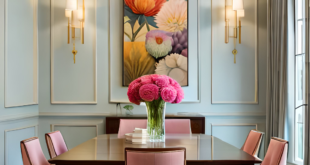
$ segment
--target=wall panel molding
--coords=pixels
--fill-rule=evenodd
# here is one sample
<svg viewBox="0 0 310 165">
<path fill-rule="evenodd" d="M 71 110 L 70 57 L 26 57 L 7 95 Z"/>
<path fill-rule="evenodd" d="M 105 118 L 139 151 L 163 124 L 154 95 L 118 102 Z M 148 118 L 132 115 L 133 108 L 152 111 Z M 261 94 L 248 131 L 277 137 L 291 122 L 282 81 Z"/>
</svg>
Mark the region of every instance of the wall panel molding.
<svg viewBox="0 0 310 165">
<path fill-rule="evenodd" d="M 38 21 L 37 15 L 38 7 L 38 0 L 31 0 L 32 4 L 28 5 L 32 8 L 33 16 L 33 32 L 32 41 L 33 45 L 32 46 L 33 56 L 32 73 L 31 71 L 32 79 L 32 83 L 31 87 L 29 86 L 25 86 L 24 79 L 13 80 L 12 81 L 20 84 L 13 84 L 19 87 L 18 90 L 20 90 L 21 85 L 26 90 L 32 87 L 32 101 L 26 100 L 28 101 L 10 101 L 13 99 L 17 99 L 9 92 L 13 92 L 16 88 L 12 89 L 9 87 L 12 83 L 9 81 L 12 73 L 10 73 L 11 70 L 15 72 L 14 76 L 19 77 L 25 76 L 20 74 L 20 72 L 16 74 L 16 70 L 21 70 L 26 69 L 21 66 L 17 64 L 19 68 L 15 69 L 16 68 L 10 70 L 9 63 L 9 40 L 10 35 L 8 31 L 13 28 L 11 27 L 9 29 L 9 2 L 13 2 L 8 0 L 4 0 L 5 12 L 5 56 L 5 65 L 4 69 L 5 77 L 4 76 L 5 85 L 4 89 L 5 95 L 5 108 L 14 107 L 18 107 L 23 106 L 34 105 L 38 104 L 38 25 L 37 21 Z M 16 40 L 23 38 L 23 36 L 15 36 L 18 39 L 14 40 L 14 46 L 15 46 L 14 50 L 19 49 L 24 50 L 23 44 L 16 43 Z M 24 31 L 22 32 L 27 33 L 23 28 L 23 26 L 13 24 L 14 28 L 19 28 L 19 31 Z M 18 99 L 28 99 L 30 95 L 18 95 L 23 98 Z M 13 38 L 17 31 L 14 31 Z M 23 54 L 19 54 L 17 55 L 23 56 Z M 20 20 L 24 18 L 19 17 Z M 26 60 L 23 64 L 27 63 Z M 29 91 L 23 91 L 26 93 Z M 19 60 L 23 60 L 22 58 Z"/>
<path fill-rule="evenodd" d="M 254 67 L 254 88 L 250 90 L 254 92 L 252 101 L 244 100 L 228 100 L 230 99 L 217 100 L 214 98 L 215 92 L 219 92 L 214 89 L 214 84 L 218 84 L 215 82 L 214 77 L 216 74 L 218 78 L 220 76 L 226 76 L 224 75 L 218 75 L 222 73 L 219 73 L 215 74 L 214 71 L 215 71 L 214 66 L 215 66 L 214 61 L 216 55 L 214 54 L 215 50 L 214 46 L 215 48 L 214 38 L 223 38 L 223 44 L 224 42 L 224 37 L 220 36 L 216 33 L 217 34 L 213 34 L 215 30 L 214 31 L 214 26 L 219 24 L 224 27 L 225 26 L 224 19 L 223 20 L 223 24 L 218 23 L 213 21 L 216 20 L 212 17 L 212 28 L 211 33 L 212 37 L 211 59 L 212 58 L 211 62 L 212 68 L 211 88 L 212 104 L 258 104 L 258 22 L 257 24 L 258 18 L 258 7 L 257 0 L 253 0 L 253 3 L 256 5 L 252 8 L 247 10 L 248 11 L 254 10 L 255 24 L 254 22 L 255 32 L 254 47 L 255 45 L 254 61 L 255 61 L 253 65 L 246 65 L 244 66 Z M 233 79 L 237 79 L 240 77 L 244 79 L 240 80 L 239 84 L 233 84 L 229 81 L 225 81 L 229 79 L 226 79 L 221 82 L 227 82 L 227 84 L 225 84 L 231 88 L 236 88 L 236 86 L 241 89 L 243 89 L 242 85 L 240 85 L 241 83 L 249 79 L 249 77 L 244 77 L 250 75 L 241 75 L 243 76 L 238 75 L 239 77 L 234 76 Z M 238 64 L 238 58 L 242 58 L 240 55 L 244 49 L 240 49 L 236 48 L 238 50 L 238 54 L 236 55 L 237 61 L 237 63 L 232 65 L 235 66 L 233 67 L 240 65 L 240 61 Z M 214 9 L 213 5 L 214 1 L 221 2 L 218 0 L 212 0 L 212 5 L 211 10 L 212 10 L 211 14 L 213 15 L 217 15 L 213 13 L 220 8 L 218 8 Z M 233 57 L 232 53 L 228 52 L 227 56 L 231 61 L 233 63 Z M 242 36 L 242 44 L 244 44 L 244 38 L 248 39 L 248 37 L 243 37 L 247 35 L 243 31 Z M 227 95 L 227 92 L 228 91 L 224 90 L 219 93 L 222 95 Z M 226 71 L 229 75 L 232 75 L 233 73 Z M 247 25 L 242 24 L 242 26 L 248 26 L 249 24 L 247 21 Z M 217 26 L 217 29 L 223 29 L 223 35 L 224 33 L 224 28 L 218 28 Z M 248 29 L 242 28 L 242 31 L 248 30 L 249 28 Z M 228 43 L 233 45 L 233 44 L 232 40 Z M 228 69 L 228 67 L 223 66 L 223 68 Z M 226 0 L 221 0 L 225 3 Z M 223 11 L 225 6 L 223 4 Z M 219 49 L 223 49 L 222 47 L 220 48 L 216 48 Z M 225 63 L 222 60 L 221 63 Z M 243 90 L 244 93 L 247 90 Z M 248 42 L 248 47 L 250 47 Z M 238 46 L 240 44 L 237 44 L 237 48 Z M 246 54 L 247 56 L 250 54 Z M 247 15 L 247 13 L 244 14 Z M 232 68 L 235 69 L 237 68 Z"/>
<path fill-rule="evenodd" d="M 211 122 L 211 137 L 212 135 L 212 130 L 214 129 L 213 126 L 255 126 L 256 130 L 258 129 L 258 124 L 257 123 L 255 124 L 248 123 L 234 124 L 212 124 Z"/>
<path fill-rule="evenodd" d="M 29 128 L 34 128 L 35 130 L 35 134 L 31 137 L 36 136 L 38 136 L 38 125 L 31 125 L 33 126 L 21 127 L 22 128 L 9 129 L 4 131 L 4 155 L 5 153 L 4 158 L 5 160 L 4 161 L 6 165 L 9 165 L 10 164 L 9 161 L 8 148 L 11 147 L 13 146 L 9 146 L 9 144 L 7 144 L 8 136 L 6 135 L 10 132 L 18 131 Z M 16 158 L 16 155 L 12 156 Z M 23 138 L 22 140 L 24 140 Z"/>
<path fill-rule="evenodd" d="M 96 136 L 98 136 L 98 124 L 53 124 L 49 125 L 51 126 L 51 132 L 54 132 L 55 131 L 55 127 L 58 127 L 56 126 L 61 127 L 95 127 L 96 129 Z"/>
<path fill-rule="evenodd" d="M 94 60 L 93 64 L 93 69 L 94 81 L 94 85 L 93 83 L 94 91 L 93 95 L 94 99 L 93 100 L 83 101 L 76 101 L 58 100 L 55 96 L 55 81 L 58 77 L 55 77 L 55 67 L 56 69 L 55 62 L 55 45 L 59 44 L 57 43 L 55 44 L 55 22 L 54 18 L 55 10 L 55 1 L 57 0 L 51 0 L 51 104 L 69 104 L 86 105 L 97 104 L 97 47 L 97 37 L 96 39 L 97 33 L 97 11 L 97 0 L 93 0 L 94 4 L 94 11 L 95 19 L 94 17 L 95 22 L 92 26 L 92 23 L 87 24 L 87 22 L 85 22 L 85 43 L 84 47 L 87 43 L 87 31 L 92 31 L 91 27 L 94 26 L 94 34 L 90 35 L 94 38 L 92 40 L 88 40 L 93 42 L 92 49 L 93 52 L 92 57 Z M 77 47 L 78 53 L 76 56 L 76 63 L 78 63 L 82 61 L 81 58 L 79 62 L 79 60 L 78 56 L 86 56 L 90 55 L 86 53 L 84 54 L 79 54 L 79 49 L 81 53 L 81 47 Z M 71 57 L 72 55 L 72 61 L 69 61 L 73 63 L 73 56 L 70 50 L 66 55 L 67 55 Z M 63 15 L 65 18 L 64 9 L 63 11 Z M 72 40 L 70 44 L 73 48 L 72 44 Z M 77 64 L 76 65 L 75 63 L 75 67 L 78 67 Z M 88 27 L 87 29 L 86 27 L 87 25 Z M 68 65 L 70 64 L 65 64 Z M 71 75 L 66 75 L 69 76 Z"/>
<path fill-rule="evenodd" d="M 240 148 L 243 146 L 246 139 L 247 138 L 250 131 L 251 130 L 256 129 L 257 131 L 258 124 L 256 123 L 239 123 L 241 124 L 235 123 L 227 123 L 223 124 L 211 124 L 211 135 L 220 139 L 238 148 Z"/>
<path fill-rule="evenodd" d="M 122 50 L 122 44 L 123 28 L 123 19 L 111 19 L 112 15 L 116 18 L 123 18 L 123 12 L 119 12 L 119 10 L 123 11 L 121 1 L 109 0 L 109 52 L 109 103 L 117 103 L 126 104 L 130 103 L 128 99 L 126 94 L 128 88 L 122 86 Z M 189 59 L 189 87 L 183 87 L 185 97 L 182 103 L 201 103 L 201 65 L 199 44 L 200 38 L 200 21 L 199 23 L 200 15 L 200 0 L 194 0 L 189 2 L 189 33 L 189 53 L 191 57 Z"/>
<path fill-rule="evenodd" d="M 38 113 L 36 112 L 32 113 L 23 114 L 13 115 L 9 115 L 1 116 L 0 119 L 0 123 L 2 122 L 6 122 L 11 121 L 23 119 L 27 118 L 38 117 Z"/>
</svg>

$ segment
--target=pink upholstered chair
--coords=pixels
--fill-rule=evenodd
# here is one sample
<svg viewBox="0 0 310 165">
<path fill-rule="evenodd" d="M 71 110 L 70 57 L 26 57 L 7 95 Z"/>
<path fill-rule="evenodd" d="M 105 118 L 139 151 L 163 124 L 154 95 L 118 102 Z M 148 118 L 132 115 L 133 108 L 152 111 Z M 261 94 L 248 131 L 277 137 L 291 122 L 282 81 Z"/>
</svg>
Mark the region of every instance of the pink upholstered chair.
<svg viewBox="0 0 310 165">
<path fill-rule="evenodd" d="M 126 133 L 132 133 L 135 128 L 142 128 L 146 129 L 147 127 L 147 120 L 145 119 L 121 119 L 120 122 L 118 134 L 118 138 L 123 138 Z"/>
<path fill-rule="evenodd" d="M 47 133 L 45 134 L 45 138 L 47 146 L 49 153 L 51 159 L 68 151 L 66 144 L 62 135 L 60 131 L 54 131 L 56 132 Z"/>
<path fill-rule="evenodd" d="M 166 119 L 165 122 L 165 132 L 170 134 L 191 134 L 191 128 L 190 119 Z"/>
<path fill-rule="evenodd" d="M 181 147 L 182 148 L 125 148 L 125 165 L 186 165 L 186 149 Z"/>
<path fill-rule="evenodd" d="M 46 159 L 42 151 L 39 140 L 37 137 L 33 137 L 28 139 L 27 139 L 20 142 L 21 149 L 23 162 L 24 165 L 50 165 Z"/>
<path fill-rule="evenodd" d="M 288 145 L 288 141 L 282 139 L 276 138 L 273 137 L 270 142 L 266 155 L 261 165 L 286 165 L 287 159 Z"/>
<path fill-rule="evenodd" d="M 242 148 L 241 149 L 249 154 L 253 156 L 258 156 L 258 154 L 261 144 L 264 133 L 262 132 L 260 132 L 256 130 L 251 130 Z"/>
</svg>

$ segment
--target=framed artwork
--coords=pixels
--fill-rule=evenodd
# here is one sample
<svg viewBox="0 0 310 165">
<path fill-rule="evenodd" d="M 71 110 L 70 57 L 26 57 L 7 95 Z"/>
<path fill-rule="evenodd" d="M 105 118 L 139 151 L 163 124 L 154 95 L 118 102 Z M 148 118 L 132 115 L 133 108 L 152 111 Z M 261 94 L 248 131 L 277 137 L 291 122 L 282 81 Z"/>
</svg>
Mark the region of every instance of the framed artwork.
<svg viewBox="0 0 310 165">
<path fill-rule="evenodd" d="M 188 4 L 188 0 L 124 0 L 123 17 L 124 15 L 123 40 L 123 86 L 127 86 L 135 79 L 144 75 L 152 74 L 167 75 L 179 82 L 181 86 L 188 86 Z"/>
</svg>

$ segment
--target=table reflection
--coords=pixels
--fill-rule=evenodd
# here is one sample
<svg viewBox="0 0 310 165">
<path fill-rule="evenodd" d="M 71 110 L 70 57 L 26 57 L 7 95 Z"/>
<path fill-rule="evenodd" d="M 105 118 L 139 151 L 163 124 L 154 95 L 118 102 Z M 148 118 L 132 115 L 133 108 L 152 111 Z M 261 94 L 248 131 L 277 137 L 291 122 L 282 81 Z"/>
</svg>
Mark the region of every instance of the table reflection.
<svg viewBox="0 0 310 165">
<path fill-rule="evenodd" d="M 213 142 L 213 137 L 200 134 L 187 134 L 189 135 L 181 134 L 166 134 L 166 142 L 147 142 L 147 144 L 131 144 L 126 142 L 125 139 L 119 139 L 116 134 L 109 135 L 101 135 L 94 139 L 95 151 L 95 160 L 124 160 L 124 150 L 126 147 L 137 148 L 161 148 L 182 147 L 186 147 L 186 160 L 212 160 L 213 154 L 212 150 Z"/>
</svg>

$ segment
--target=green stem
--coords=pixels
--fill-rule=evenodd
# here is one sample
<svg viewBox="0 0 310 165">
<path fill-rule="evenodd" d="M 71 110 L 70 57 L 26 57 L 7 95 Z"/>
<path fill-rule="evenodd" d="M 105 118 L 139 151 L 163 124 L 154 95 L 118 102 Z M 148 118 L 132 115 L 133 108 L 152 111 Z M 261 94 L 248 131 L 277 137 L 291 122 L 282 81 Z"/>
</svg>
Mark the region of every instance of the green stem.
<svg viewBox="0 0 310 165">
<path fill-rule="evenodd" d="M 149 134 L 151 139 L 155 139 L 159 140 L 159 139 L 163 140 L 162 138 L 164 137 L 165 129 L 164 125 L 165 111 L 165 101 L 164 101 L 160 98 L 157 100 L 155 100 L 151 102 L 146 102 L 147 111 L 148 115 L 148 132 Z"/>
<path fill-rule="evenodd" d="M 134 42 L 136 38 L 136 37 L 146 23 L 145 21 L 144 24 L 143 22 L 134 34 L 133 33 L 132 42 Z"/>
<path fill-rule="evenodd" d="M 126 35 L 131 41 L 132 39 L 128 33 L 124 32 L 125 36 Z"/>
<path fill-rule="evenodd" d="M 146 17 L 144 17 L 145 19 L 146 24 L 148 32 L 150 31 L 150 28 L 148 23 Z"/>
</svg>

